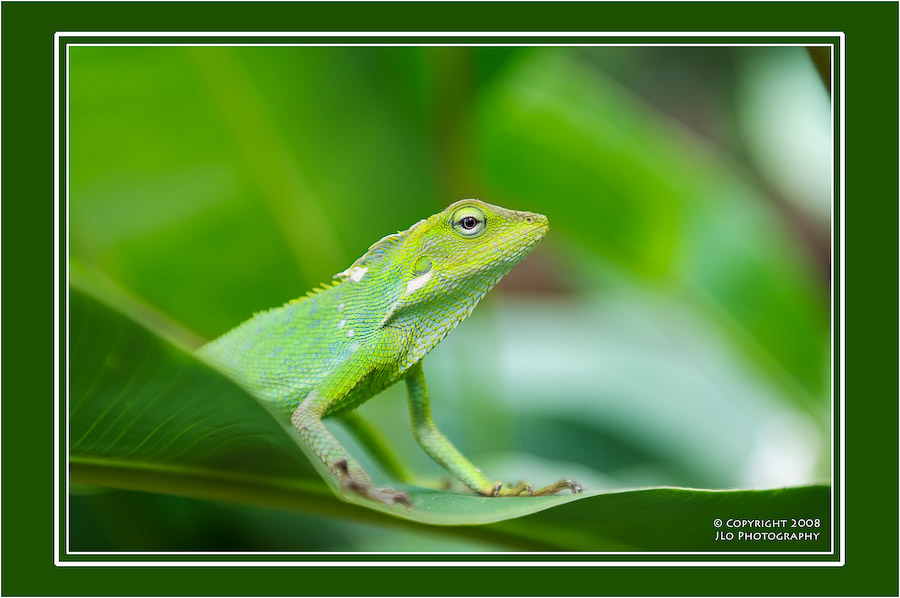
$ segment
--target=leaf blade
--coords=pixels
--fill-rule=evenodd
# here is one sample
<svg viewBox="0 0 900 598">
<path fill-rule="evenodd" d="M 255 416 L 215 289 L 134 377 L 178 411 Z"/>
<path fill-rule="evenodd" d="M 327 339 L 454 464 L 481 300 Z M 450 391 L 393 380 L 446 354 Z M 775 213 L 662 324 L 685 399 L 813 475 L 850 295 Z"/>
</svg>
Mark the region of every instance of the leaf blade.
<svg viewBox="0 0 900 598">
<path fill-rule="evenodd" d="M 72 345 L 70 437 L 82 440 L 69 449 L 71 482 L 266 506 L 404 526 L 439 526 L 447 533 L 480 538 L 531 550 L 594 550 L 675 549 L 671 536 L 657 534 L 666 518 L 690 516 L 695 523 L 680 541 L 692 546 L 709 544 L 709 513 L 727 512 L 731 503 L 760 513 L 769 508 L 827 515 L 829 489 L 824 486 L 764 491 L 704 491 L 661 488 L 624 492 L 503 499 L 409 487 L 413 508 L 389 507 L 349 496 L 346 503 L 335 499 L 298 446 L 297 439 L 268 413 L 248 392 L 207 365 L 84 292 L 70 289 L 70 311 L 73 329 L 93 332 L 75 335 Z"/>
</svg>

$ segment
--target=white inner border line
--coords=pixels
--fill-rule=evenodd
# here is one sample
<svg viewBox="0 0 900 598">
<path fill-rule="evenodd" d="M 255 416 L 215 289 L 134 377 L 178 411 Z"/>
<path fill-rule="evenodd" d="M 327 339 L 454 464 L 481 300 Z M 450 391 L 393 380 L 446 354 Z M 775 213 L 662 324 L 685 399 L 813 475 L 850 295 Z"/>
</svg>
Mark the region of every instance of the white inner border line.
<svg viewBox="0 0 900 598">
<path fill-rule="evenodd" d="M 845 398 L 844 393 L 845 355 L 844 350 L 845 242 L 845 37 L 843 32 L 357 32 L 76 32 L 55 32 L 54 39 L 54 186 L 54 441 L 54 515 L 54 563 L 58 566 L 88 567 L 93 566 L 314 566 L 318 567 L 345 566 L 359 567 L 396 566 L 564 566 L 568 567 L 629 566 L 667 567 L 698 566 L 843 566 L 845 561 Z M 314 43 L 231 43 L 227 42 L 193 43 L 66 43 L 66 190 L 68 199 L 69 183 L 68 157 L 69 153 L 69 46 L 280 46 L 373 47 L 406 46 L 529 46 L 544 47 L 567 46 L 675 46 L 730 47 L 753 46 L 831 46 L 832 144 L 834 140 L 834 94 L 840 96 L 838 165 L 840 176 L 838 209 L 840 214 L 840 331 L 839 366 L 841 387 L 838 391 L 840 419 L 840 450 L 837 462 L 832 458 L 831 512 L 831 552 L 752 551 L 722 552 L 578 552 L 584 556 L 628 556 L 667 557 L 707 555 L 727 558 L 714 561 L 560 561 L 455 560 L 449 561 L 149 561 L 85 561 L 60 559 L 59 508 L 60 487 L 59 436 L 59 208 L 60 92 L 59 87 L 59 45 L 66 37 L 133 38 L 157 37 L 161 38 L 200 37 L 236 38 L 305 37 L 320 38 L 451 37 L 470 38 L 491 37 L 622 38 L 618 42 L 544 43 L 476 43 L 461 41 L 438 43 Z M 835 87 L 835 45 L 831 42 L 778 42 L 659 43 L 630 43 L 623 40 L 634 37 L 675 38 L 695 37 L 718 38 L 749 38 L 830 37 L 839 39 L 840 83 Z M 825 557 L 834 555 L 835 478 L 841 482 L 839 561 L 748 561 L 726 560 L 732 556 L 770 556 L 813 555 Z M 167 556 L 282 555 L 288 557 L 305 556 L 296 552 L 127 552 L 69 552 L 67 527 L 66 534 L 66 555 Z M 458 554 L 463 558 L 477 556 L 566 556 L 559 552 L 471 552 Z M 835 390 L 834 385 L 834 336 L 832 330 L 832 432 L 832 455 L 834 447 Z M 314 555 L 401 556 L 405 553 L 320 553 Z M 68 265 L 66 262 L 66 347 L 69 343 Z M 832 242 L 834 237 L 835 188 L 832 175 Z M 66 352 L 66 386 L 68 390 L 69 356 Z M 832 324 L 835 287 L 832 281 L 831 296 Z M 448 555 L 444 553 L 412 553 L 419 555 Z M 66 466 L 65 485 L 68 492 L 68 470 Z M 68 203 L 65 225 L 68 236 Z M 66 523 L 70 519 L 66 500 Z M 832 278 L 834 282 L 834 262 L 832 258 Z"/>
</svg>

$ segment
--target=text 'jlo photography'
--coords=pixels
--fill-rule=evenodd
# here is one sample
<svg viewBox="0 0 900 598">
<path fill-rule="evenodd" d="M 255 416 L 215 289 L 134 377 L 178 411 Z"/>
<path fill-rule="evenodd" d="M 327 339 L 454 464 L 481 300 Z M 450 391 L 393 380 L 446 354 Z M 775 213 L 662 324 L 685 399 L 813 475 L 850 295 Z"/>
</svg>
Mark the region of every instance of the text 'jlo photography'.
<svg viewBox="0 0 900 598">
<path fill-rule="evenodd" d="M 817 542 L 821 537 L 822 520 L 818 518 L 742 519 L 738 518 L 716 519 L 712 522 L 715 528 L 715 542 L 753 542 L 791 543 L 800 542 Z"/>
</svg>

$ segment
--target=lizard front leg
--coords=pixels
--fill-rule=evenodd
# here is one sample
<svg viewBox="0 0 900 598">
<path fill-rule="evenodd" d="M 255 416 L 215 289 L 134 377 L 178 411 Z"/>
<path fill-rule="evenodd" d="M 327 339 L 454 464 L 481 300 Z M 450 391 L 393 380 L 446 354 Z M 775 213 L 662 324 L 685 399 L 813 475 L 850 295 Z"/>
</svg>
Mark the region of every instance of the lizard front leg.
<svg viewBox="0 0 900 598">
<path fill-rule="evenodd" d="M 328 469 L 343 489 L 389 505 L 400 503 L 410 506 L 407 493 L 388 488 L 379 488 L 374 485 L 368 475 L 324 425 L 322 418 L 328 409 L 337 399 L 328 399 L 327 395 L 320 395 L 317 391 L 313 391 L 303 400 L 293 413 L 291 419 L 292 424 L 316 456 Z"/>
<path fill-rule="evenodd" d="M 453 445 L 438 429 L 432 419 L 430 409 L 430 401 L 422 366 L 420 361 L 409 370 L 406 379 L 409 406 L 414 437 L 426 453 L 452 475 L 477 493 L 486 496 L 539 496 L 551 494 L 564 489 L 569 489 L 576 493 L 581 491 L 581 487 L 574 482 L 564 479 L 538 490 L 533 490 L 532 486 L 524 482 L 512 488 L 504 488 L 500 482 L 492 482 L 464 456 Z"/>
</svg>

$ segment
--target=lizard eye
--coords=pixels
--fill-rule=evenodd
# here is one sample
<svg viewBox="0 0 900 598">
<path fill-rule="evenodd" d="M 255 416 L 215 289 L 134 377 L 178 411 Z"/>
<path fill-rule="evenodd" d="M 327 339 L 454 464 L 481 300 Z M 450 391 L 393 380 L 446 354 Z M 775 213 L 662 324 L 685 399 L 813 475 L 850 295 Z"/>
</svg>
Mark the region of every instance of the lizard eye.
<svg viewBox="0 0 900 598">
<path fill-rule="evenodd" d="M 479 235 L 484 231 L 486 224 L 484 214 L 476 208 L 472 207 L 464 207 L 457 211 L 454 215 L 451 223 L 453 228 L 462 235 L 468 237 L 473 237 Z"/>
</svg>

